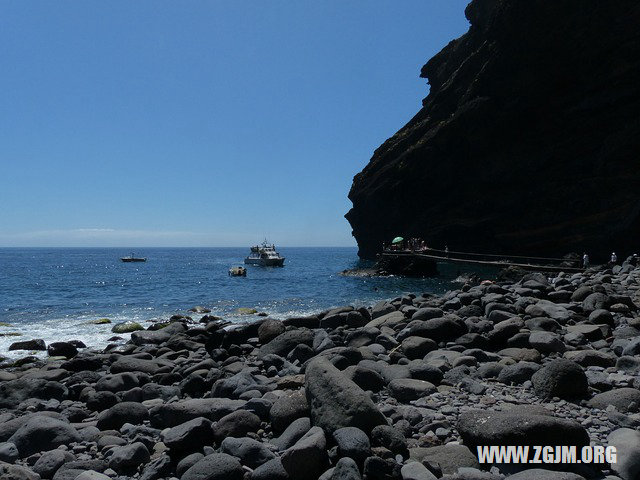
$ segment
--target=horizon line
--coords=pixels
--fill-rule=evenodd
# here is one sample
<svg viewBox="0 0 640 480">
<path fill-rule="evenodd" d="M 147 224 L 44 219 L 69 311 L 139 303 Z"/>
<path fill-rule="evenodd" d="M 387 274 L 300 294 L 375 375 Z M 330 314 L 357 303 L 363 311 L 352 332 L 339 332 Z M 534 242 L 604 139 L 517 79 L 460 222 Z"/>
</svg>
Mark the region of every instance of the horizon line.
<svg viewBox="0 0 640 480">
<path fill-rule="evenodd" d="M 73 245 L 63 246 L 59 245 L 47 246 L 6 246 L 0 245 L 0 249 L 22 249 L 63 248 L 75 248 L 80 249 L 99 248 L 122 249 L 147 249 L 170 248 L 247 248 L 247 245 L 223 246 L 176 246 L 172 245 L 156 246 L 99 246 L 83 246 Z M 358 248 L 358 245 L 293 245 L 291 246 L 282 246 L 277 248 Z"/>
</svg>

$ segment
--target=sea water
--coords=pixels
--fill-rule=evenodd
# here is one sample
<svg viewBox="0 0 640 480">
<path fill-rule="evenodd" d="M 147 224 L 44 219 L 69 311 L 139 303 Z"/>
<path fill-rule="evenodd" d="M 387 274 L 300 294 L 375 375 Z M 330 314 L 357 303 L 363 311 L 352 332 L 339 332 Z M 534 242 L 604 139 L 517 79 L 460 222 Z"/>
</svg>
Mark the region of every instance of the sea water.
<svg viewBox="0 0 640 480">
<path fill-rule="evenodd" d="M 230 277 L 227 272 L 231 266 L 241 265 L 250 248 L 136 248 L 135 255 L 149 258 L 145 263 L 122 263 L 119 258 L 131 253 L 127 248 L 0 248 L 0 356 L 8 357 L 23 356 L 25 352 L 8 352 L 9 344 L 18 341 L 41 337 L 47 342 L 77 339 L 92 347 L 104 347 L 113 335 L 111 329 L 114 323 L 132 320 L 146 326 L 176 314 L 191 315 L 195 322 L 202 316 L 188 312 L 190 307 L 201 306 L 211 309 L 211 314 L 236 322 L 246 322 L 258 318 L 254 315 L 241 315 L 236 310 L 241 307 L 253 308 L 274 318 L 301 316 L 344 305 L 366 306 L 407 293 L 442 293 L 451 287 L 450 278 L 412 279 L 397 277 L 358 277 L 341 275 L 341 271 L 369 265 L 358 260 L 356 248 L 300 248 L 278 248 L 279 253 L 286 258 L 284 268 L 247 266 L 247 277 Z M 113 324 L 94 325 L 92 321 L 107 317 Z"/>
</svg>

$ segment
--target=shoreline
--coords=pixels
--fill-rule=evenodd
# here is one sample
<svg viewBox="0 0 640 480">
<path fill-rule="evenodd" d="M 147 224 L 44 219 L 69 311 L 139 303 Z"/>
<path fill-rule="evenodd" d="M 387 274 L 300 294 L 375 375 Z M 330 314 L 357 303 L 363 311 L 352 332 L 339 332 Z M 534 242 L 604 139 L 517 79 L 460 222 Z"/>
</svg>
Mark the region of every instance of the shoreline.
<svg viewBox="0 0 640 480">
<path fill-rule="evenodd" d="M 75 479 L 84 472 L 95 471 L 91 479 L 125 479 L 137 474 L 142 480 L 220 478 L 255 480 L 357 478 L 372 479 L 435 478 L 500 480 L 513 476 L 515 465 L 483 466 L 482 474 L 475 453 L 475 445 L 508 445 L 516 439 L 529 445 L 584 444 L 640 448 L 640 439 L 629 439 L 621 429 L 640 427 L 640 320 L 640 268 L 627 260 L 621 267 L 549 278 L 530 273 L 517 282 L 469 283 L 443 294 L 406 295 L 363 307 L 340 307 L 314 315 L 279 320 L 261 316 L 256 322 L 231 324 L 204 314 L 205 323 L 176 318 L 163 329 L 134 331 L 126 343 L 89 351 L 62 342 L 52 343 L 54 356 L 0 369 L 0 476 L 9 472 L 19 478 Z M 571 468 L 579 478 L 596 479 L 626 467 L 619 465 L 545 465 L 549 469 Z M 58 431 L 54 439 L 43 432 Z"/>
</svg>

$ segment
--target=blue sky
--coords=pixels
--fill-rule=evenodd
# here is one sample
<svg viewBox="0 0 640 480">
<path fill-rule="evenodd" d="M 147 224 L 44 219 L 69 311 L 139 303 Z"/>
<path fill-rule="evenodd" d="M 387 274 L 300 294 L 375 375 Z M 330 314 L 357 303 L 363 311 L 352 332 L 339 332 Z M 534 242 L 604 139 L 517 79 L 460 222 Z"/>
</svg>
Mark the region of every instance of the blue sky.
<svg viewBox="0 0 640 480">
<path fill-rule="evenodd" d="M 351 205 L 347 197 L 353 176 L 365 166 L 374 150 L 416 114 L 429 90 L 426 81 L 418 77 L 421 66 L 450 41 L 469 29 L 463 13 L 467 0 L 343 1 L 149 1 L 123 2 L 71 1 L 13 1 L 0 3 L 0 239 L 0 246 L 237 246 L 250 244 L 266 237 L 283 246 L 339 246 L 355 244 L 344 215 Z"/>
</svg>

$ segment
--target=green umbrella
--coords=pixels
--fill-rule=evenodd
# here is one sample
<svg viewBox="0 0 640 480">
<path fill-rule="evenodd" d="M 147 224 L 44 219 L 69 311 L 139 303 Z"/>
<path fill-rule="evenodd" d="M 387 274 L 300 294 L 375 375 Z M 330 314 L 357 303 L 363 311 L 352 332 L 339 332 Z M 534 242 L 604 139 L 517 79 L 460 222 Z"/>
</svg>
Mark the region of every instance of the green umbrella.
<svg viewBox="0 0 640 480">
<path fill-rule="evenodd" d="M 404 241 L 404 238 L 399 236 L 397 237 L 396 237 L 392 240 L 392 244 L 395 244 L 400 243 Z"/>
</svg>

